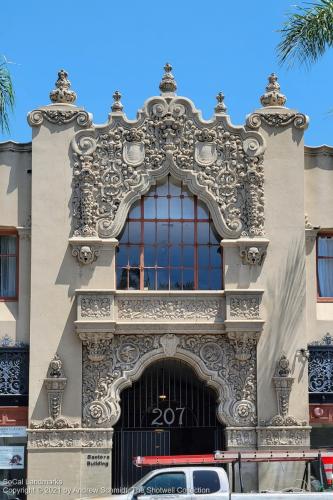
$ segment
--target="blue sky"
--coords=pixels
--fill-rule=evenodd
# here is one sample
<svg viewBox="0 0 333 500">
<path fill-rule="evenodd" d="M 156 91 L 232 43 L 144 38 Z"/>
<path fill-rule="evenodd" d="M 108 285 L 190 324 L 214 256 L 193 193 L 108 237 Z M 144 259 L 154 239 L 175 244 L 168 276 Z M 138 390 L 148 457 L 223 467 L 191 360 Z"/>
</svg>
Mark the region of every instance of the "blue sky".
<svg viewBox="0 0 333 500">
<path fill-rule="evenodd" d="M 309 69 L 279 67 L 276 55 L 276 46 L 279 40 L 278 30 L 296 2 L 292 0 L 240 0 L 233 2 L 222 0 L 176 0 L 160 1 L 144 0 L 121 2 L 101 0 L 95 2 L 83 0 L 30 1 L 8 0 L 1 4 L 0 51 L 9 61 L 16 92 L 15 114 L 11 118 L 11 136 L 0 136 L 0 140 L 30 141 L 31 131 L 26 120 L 27 112 L 49 102 L 49 91 L 54 88 L 57 72 L 61 67 L 68 71 L 72 86 L 78 95 L 77 104 L 93 113 L 95 123 L 104 123 L 109 112 L 114 90 L 119 89 L 123 95 L 122 101 L 127 115 L 132 119 L 147 97 L 158 94 L 158 87 L 165 61 L 171 62 L 178 85 L 178 94 L 191 98 L 207 119 L 212 115 L 217 91 L 223 91 L 233 124 L 244 124 L 245 116 L 259 106 L 259 96 L 263 93 L 269 72 L 277 72 L 282 90 L 288 98 L 287 105 L 310 115 L 310 127 L 306 134 L 306 143 L 310 145 L 333 144 L 333 64 L 333 50 L 327 52 L 321 60 Z"/>
</svg>

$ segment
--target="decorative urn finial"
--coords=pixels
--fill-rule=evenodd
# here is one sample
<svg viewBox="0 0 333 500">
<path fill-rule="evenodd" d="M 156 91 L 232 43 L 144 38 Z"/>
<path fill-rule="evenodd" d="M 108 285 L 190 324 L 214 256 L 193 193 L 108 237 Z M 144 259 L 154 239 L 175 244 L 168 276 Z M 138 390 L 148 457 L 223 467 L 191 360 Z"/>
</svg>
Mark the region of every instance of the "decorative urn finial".
<svg viewBox="0 0 333 500">
<path fill-rule="evenodd" d="M 117 90 L 116 90 L 113 95 L 113 99 L 114 101 L 111 107 L 112 112 L 120 112 L 123 110 L 123 106 L 121 102 L 121 100 L 122 94 Z"/>
<path fill-rule="evenodd" d="M 57 88 L 50 92 L 50 98 L 53 103 L 58 103 L 73 104 L 77 98 L 76 93 L 72 90 L 70 90 L 71 82 L 67 78 L 68 74 L 65 70 L 61 69 L 58 73 L 58 79 L 55 84 Z"/>
<path fill-rule="evenodd" d="M 224 99 L 225 97 L 223 93 L 221 92 L 219 92 L 216 97 L 217 103 L 218 103 L 215 107 L 215 113 L 226 113 L 227 109 L 226 104 L 225 106 Z"/>
<path fill-rule="evenodd" d="M 172 71 L 172 67 L 168 62 L 164 67 L 165 72 L 160 83 L 159 87 L 161 91 L 161 94 L 170 93 L 174 94 L 175 93 L 177 89 L 177 85 L 175 80 L 174 77 L 171 72 Z"/>
<path fill-rule="evenodd" d="M 277 83 L 278 78 L 276 74 L 272 73 L 268 78 L 269 83 L 266 87 L 266 92 L 262 95 L 260 99 L 261 103 L 264 107 L 271 106 L 284 106 L 286 102 L 286 96 L 280 93 L 280 86 L 278 82 Z"/>
</svg>

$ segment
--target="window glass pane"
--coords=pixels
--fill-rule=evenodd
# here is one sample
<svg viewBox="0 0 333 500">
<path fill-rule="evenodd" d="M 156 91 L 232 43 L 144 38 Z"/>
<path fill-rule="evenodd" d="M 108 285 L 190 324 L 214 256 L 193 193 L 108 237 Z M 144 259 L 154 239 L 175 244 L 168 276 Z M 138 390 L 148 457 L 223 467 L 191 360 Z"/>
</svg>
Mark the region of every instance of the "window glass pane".
<svg viewBox="0 0 333 500">
<path fill-rule="evenodd" d="M 208 269 L 201 268 L 201 270 L 199 267 L 198 276 L 198 288 L 201 289 L 206 290 L 204 289 L 209 289 L 209 274 Z"/>
<path fill-rule="evenodd" d="M 216 492 L 220 490 L 220 483 L 218 475 L 216 471 L 208 470 L 203 470 L 199 471 L 193 471 L 193 482 L 194 492 L 196 495 L 205 494 L 211 494 Z"/>
<path fill-rule="evenodd" d="M 182 261 L 181 246 L 177 245 L 170 247 L 170 266 L 178 266 L 182 265 Z"/>
<path fill-rule="evenodd" d="M 118 247 L 116 251 L 116 264 L 118 267 L 121 266 L 126 266 L 128 263 L 128 246 L 126 245 L 122 245 Z"/>
<path fill-rule="evenodd" d="M 7 236 L 0 236 L 0 254 L 5 255 L 12 254 L 16 254 L 16 247 L 17 237 L 13 235 L 9 235 Z"/>
<path fill-rule="evenodd" d="M 157 225 L 153 222 L 145 222 L 144 225 L 144 243 L 154 243 L 156 238 L 155 230 L 156 226 Z"/>
<path fill-rule="evenodd" d="M 221 247 L 215 246 L 211 246 L 210 249 L 210 265 L 214 267 L 217 266 L 215 267 L 221 266 L 222 262 L 221 261 L 221 257 L 222 251 Z"/>
<path fill-rule="evenodd" d="M 131 207 L 128 217 L 130 218 L 134 218 L 136 219 L 141 217 L 141 200 L 137 200 Z"/>
<path fill-rule="evenodd" d="M 214 268 L 210 270 L 210 289 L 213 290 L 220 290 L 222 287 L 221 272 L 221 268 Z"/>
<path fill-rule="evenodd" d="M 130 269 L 129 272 L 129 289 L 132 290 L 139 289 L 140 287 L 140 270 L 138 269 Z"/>
<path fill-rule="evenodd" d="M 182 201 L 183 211 L 183 215 L 182 215 L 184 219 L 193 219 L 194 217 L 194 202 L 193 198 L 184 198 Z"/>
<path fill-rule="evenodd" d="M 165 222 L 158 222 L 157 225 L 157 243 L 167 245 L 168 241 L 169 227 L 169 223 Z"/>
<path fill-rule="evenodd" d="M 333 238 L 323 236 L 318 238 L 318 256 L 328 256 L 333 257 Z"/>
<path fill-rule="evenodd" d="M 140 263 L 140 247 L 135 245 L 136 246 L 130 246 L 128 250 L 129 256 L 129 263 L 131 267 L 139 267 Z"/>
<path fill-rule="evenodd" d="M 169 271 L 167 270 L 158 270 L 157 273 L 157 289 L 164 290 L 170 289 L 169 288 Z"/>
<path fill-rule="evenodd" d="M 186 244 L 193 244 L 194 242 L 194 223 L 190 222 L 184 222 L 183 225 L 183 243 Z"/>
<path fill-rule="evenodd" d="M 168 199 L 166 198 L 157 198 L 157 218 L 160 219 L 167 219 L 169 218 L 168 207 Z"/>
<path fill-rule="evenodd" d="M 181 290 L 182 288 L 182 270 L 180 269 L 171 269 L 170 274 L 170 289 Z"/>
<path fill-rule="evenodd" d="M 205 245 L 206 246 L 202 245 L 203 246 L 198 246 L 198 265 L 199 269 L 203 267 L 208 267 L 209 265 L 209 247 Z"/>
<path fill-rule="evenodd" d="M 170 218 L 173 219 L 180 219 L 181 217 L 181 199 L 179 198 L 171 198 L 170 201 Z"/>
<path fill-rule="evenodd" d="M 170 230 L 170 243 L 174 245 L 174 244 L 178 244 L 181 243 L 182 234 L 181 233 L 182 226 L 180 222 L 173 222 L 169 224 Z"/>
<path fill-rule="evenodd" d="M 208 219 L 209 217 L 209 212 L 207 207 L 205 203 L 204 204 L 201 200 L 197 200 L 197 215 L 198 219 Z"/>
<path fill-rule="evenodd" d="M 147 219 L 155 219 L 156 217 L 156 201 L 154 197 L 145 197 L 144 200 L 144 217 Z"/>
<path fill-rule="evenodd" d="M 129 242 L 132 243 L 139 243 L 141 240 L 141 223 L 139 222 L 129 222 Z"/>
<path fill-rule="evenodd" d="M 16 296 L 16 256 L 11 257 L 0 257 L 0 296 L 4 297 L 8 297 L 8 298 Z"/>
<path fill-rule="evenodd" d="M 156 187 L 156 194 L 159 196 L 167 196 L 168 194 L 168 178 L 166 178 L 162 180 L 157 182 Z"/>
<path fill-rule="evenodd" d="M 181 194 L 181 185 L 180 181 L 177 181 L 176 179 L 169 177 L 169 194 L 173 196 L 180 196 Z"/>
<path fill-rule="evenodd" d="M 324 297 L 333 297 L 333 259 L 318 259 L 318 284 L 319 296 Z"/>
<path fill-rule="evenodd" d="M 149 269 L 144 269 L 144 289 L 147 290 L 154 290 L 155 288 L 155 270 Z"/>
<path fill-rule="evenodd" d="M 123 244 L 128 242 L 128 224 L 127 222 L 122 232 L 120 233 L 119 238 L 119 242 Z"/>
<path fill-rule="evenodd" d="M 184 246 L 183 249 L 183 262 L 185 267 L 193 267 L 194 265 L 194 246 L 188 245 L 190 246 Z"/>
<path fill-rule="evenodd" d="M 183 289 L 186 290 L 193 290 L 194 288 L 194 273 L 193 269 L 184 269 L 183 272 Z"/>
<path fill-rule="evenodd" d="M 198 243 L 202 243 L 207 244 L 209 241 L 209 224 L 204 222 L 200 223 L 200 221 L 197 225 L 197 239 Z"/>
<path fill-rule="evenodd" d="M 144 266 L 146 267 L 150 267 L 155 266 L 156 262 L 156 257 L 155 248 L 154 246 L 146 245 L 144 248 Z"/>
<path fill-rule="evenodd" d="M 120 289 L 127 289 L 127 269 L 119 268 L 117 270 L 117 288 Z"/>
<path fill-rule="evenodd" d="M 210 223 L 210 243 L 215 244 L 220 244 L 221 239 L 215 229 L 212 223 Z"/>
<path fill-rule="evenodd" d="M 157 249 L 157 265 L 160 266 L 165 267 L 169 265 L 169 258 L 168 247 L 166 246 L 158 246 Z"/>
</svg>

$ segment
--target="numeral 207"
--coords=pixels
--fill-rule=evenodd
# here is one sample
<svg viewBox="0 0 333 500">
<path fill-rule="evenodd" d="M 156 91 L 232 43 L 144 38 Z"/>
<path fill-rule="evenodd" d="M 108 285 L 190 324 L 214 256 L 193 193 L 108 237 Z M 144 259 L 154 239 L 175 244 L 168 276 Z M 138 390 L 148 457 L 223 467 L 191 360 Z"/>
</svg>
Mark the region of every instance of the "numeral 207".
<svg viewBox="0 0 333 500">
<path fill-rule="evenodd" d="M 163 411 L 159 408 L 154 408 L 152 411 L 153 414 L 158 414 L 156 418 L 152 421 L 151 425 L 153 426 L 172 425 L 178 417 L 178 425 L 183 425 L 183 414 L 185 410 L 185 407 L 176 408 L 175 410 L 169 407 Z"/>
</svg>

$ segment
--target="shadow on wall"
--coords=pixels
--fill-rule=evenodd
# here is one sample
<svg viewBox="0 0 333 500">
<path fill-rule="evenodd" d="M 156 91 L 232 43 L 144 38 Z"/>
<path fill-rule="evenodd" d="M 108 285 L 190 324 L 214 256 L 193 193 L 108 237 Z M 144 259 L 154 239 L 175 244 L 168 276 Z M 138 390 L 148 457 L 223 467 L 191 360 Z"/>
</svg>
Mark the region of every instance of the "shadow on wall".
<svg viewBox="0 0 333 500">
<path fill-rule="evenodd" d="M 267 320 L 265 332 L 261 338 L 262 346 L 262 353 L 269 362 L 268 366 L 272 369 L 272 374 L 267 374 L 267 363 L 260 363 L 258 366 L 258 380 L 267 383 L 267 375 L 271 378 L 275 369 L 276 362 L 283 351 L 287 354 L 294 353 L 294 358 L 289 360 L 293 363 L 292 369 L 294 369 L 296 357 L 296 351 L 299 346 L 299 340 L 294 334 L 300 323 L 302 313 L 305 309 L 305 245 L 303 233 L 299 238 L 295 238 L 291 243 L 286 256 L 286 260 L 282 262 L 277 272 L 268 280 L 266 296 L 267 304 Z"/>
</svg>

